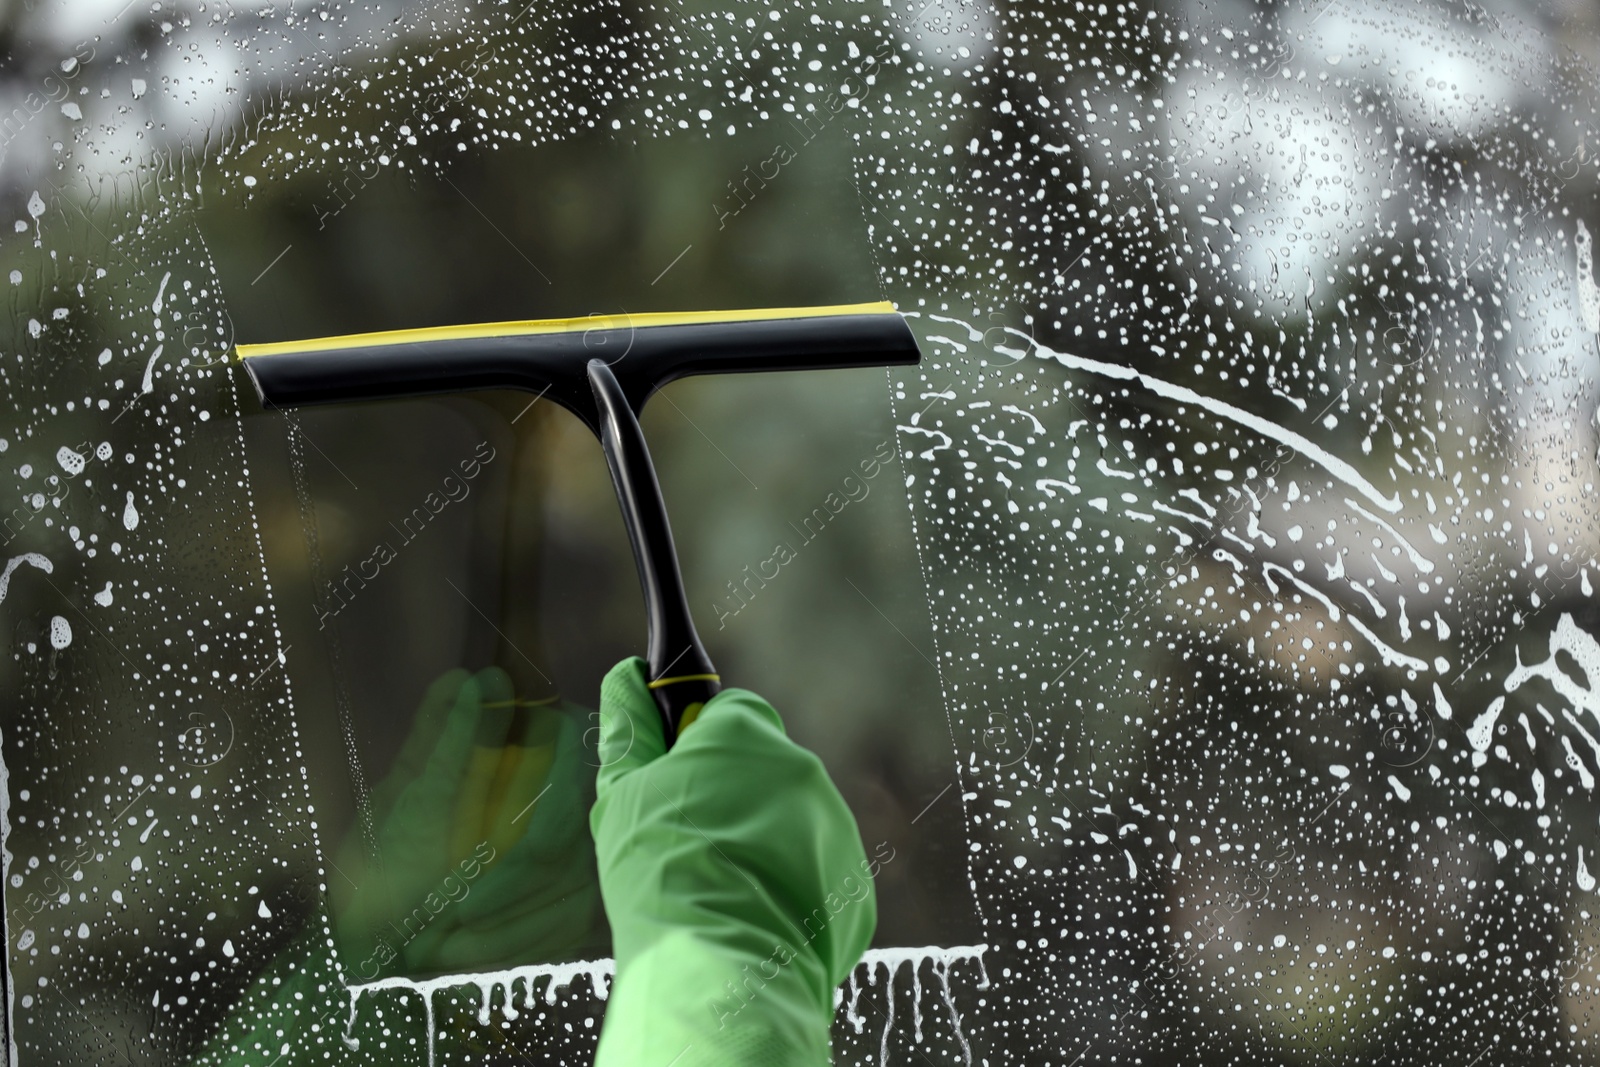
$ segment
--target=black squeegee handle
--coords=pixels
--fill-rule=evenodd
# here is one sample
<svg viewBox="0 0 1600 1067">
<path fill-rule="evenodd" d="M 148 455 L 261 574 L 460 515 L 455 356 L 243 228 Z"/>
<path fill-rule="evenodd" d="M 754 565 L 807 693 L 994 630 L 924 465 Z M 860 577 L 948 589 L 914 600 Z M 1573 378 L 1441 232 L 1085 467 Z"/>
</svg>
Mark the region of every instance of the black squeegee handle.
<svg viewBox="0 0 1600 1067">
<path fill-rule="evenodd" d="M 647 663 L 651 690 L 662 716 L 666 743 L 670 749 L 684 721 L 698 714 L 700 707 L 721 689 L 720 678 L 699 638 L 689 610 L 668 517 L 647 445 L 636 415 L 615 375 L 606 363 L 595 358 L 586 366 L 599 417 L 598 431 L 633 550 L 646 607 L 648 627 Z"/>
</svg>

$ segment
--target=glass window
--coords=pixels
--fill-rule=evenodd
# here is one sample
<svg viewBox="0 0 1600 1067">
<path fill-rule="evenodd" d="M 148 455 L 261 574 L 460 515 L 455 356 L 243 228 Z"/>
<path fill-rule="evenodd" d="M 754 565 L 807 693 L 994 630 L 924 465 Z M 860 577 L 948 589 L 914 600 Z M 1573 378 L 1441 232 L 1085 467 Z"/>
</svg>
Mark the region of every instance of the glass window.
<svg viewBox="0 0 1600 1067">
<path fill-rule="evenodd" d="M 666 385 L 642 412 L 696 621 L 725 680 L 765 695 L 838 783 L 879 866 L 876 940 L 836 999 L 836 1062 L 1489 1063 L 1594 1061 L 1596 790 L 1600 761 L 1596 366 L 1594 18 L 1576 6 L 1475 3 L 1142 4 L 420 5 L 110 3 L 0 11 L 9 54 L 0 83 L 0 172 L 14 224 L 0 248 L 11 334 L 0 359 L 0 462 L 11 487 L 0 516 L 0 824 L 6 952 L 0 1009 L 15 1064 L 588 1063 L 604 1018 L 613 967 L 589 834 L 600 677 L 646 638 L 637 577 L 598 440 L 552 396 L 504 391 L 282 409 L 261 403 L 235 358 L 237 345 L 466 323 L 589 316 L 613 346 L 649 312 L 894 302 L 919 340 L 918 367 L 689 377 Z"/>
</svg>

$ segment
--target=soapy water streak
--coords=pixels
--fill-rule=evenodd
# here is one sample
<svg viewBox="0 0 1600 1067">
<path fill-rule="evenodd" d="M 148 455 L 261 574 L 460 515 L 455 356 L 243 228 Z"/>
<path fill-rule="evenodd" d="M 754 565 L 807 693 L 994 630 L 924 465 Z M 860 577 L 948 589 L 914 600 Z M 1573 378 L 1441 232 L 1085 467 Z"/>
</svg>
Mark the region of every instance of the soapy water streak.
<svg viewBox="0 0 1600 1067">
<path fill-rule="evenodd" d="M 887 1010 L 880 1045 L 880 1067 L 887 1067 L 889 1060 L 889 1038 L 894 1026 L 894 981 L 902 966 L 909 966 L 913 990 L 912 1001 L 914 1036 L 918 1044 L 923 1041 L 920 970 L 924 962 L 930 962 L 940 984 L 941 998 L 949 1014 L 954 1033 L 961 1047 L 965 1064 L 973 1063 L 970 1044 L 961 1026 L 961 1019 L 949 986 L 949 971 L 956 962 L 976 962 L 979 970 L 978 990 L 991 986 L 983 960 L 987 945 L 905 949 L 899 948 L 869 950 L 848 981 L 849 1003 L 846 1009 L 846 1021 L 860 1034 L 866 1021 L 857 1011 L 863 990 L 858 978 L 864 968 L 868 985 L 876 986 L 879 967 L 884 970 Z M 843 1006 L 846 986 L 835 990 L 835 1007 Z"/>
<path fill-rule="evenodd" d="M 1593 262 L 1593 240 L 1582 218 L 1576 221 L 1575 251 L 1580 315 L 1584 328 L 1591 332 L 1600 333 L 1600 287 L 1596 284 Z"/>
<path fill-rule="evenodd" d="M 1070 370 L 1086 371 L 1111 380 L 1136 381 L 1157 396 L 1196 406 L 1253 431 L 1261 436 L 1277 442 L 1321 467 L 1332 476 L 1350 486 L 1380 509 L 1391 514 L 1401 510 L 1399 495 L 1386 496 L 1349 464 L 1293 430 L 1228 403 L 1127 367 L 1062 352 L 1033 341 L 1033 348 L 1042 357 L 1054 360 Z M 1028 354 L 1028 350 L 997 346 L 997 352 L 1020 358 Z M 1026 336 L 1007 328 L 1019 337 Z"/>
<path fill-rule="evenodd" d="M 1272 477 L 1292 455 L 1304 456 L 1383 511 L 1393 515 L 1402 507 L 1398 495 L 1386 496 L 1345 461 L 1288 428 L 1227 403 L 1127 367 L 1060 352 L 1010 327 L 999 327 L 1028 344 L 1028 349 L 996 345 L 995 350 L 1018 361 L 1034 351 L 1070 369 L 1092 373 L 1111 380 L 1136 382 L 1159 396 L 1198 407 L 1278 443 L 1279 449 L 1252 479 L 1259 482 Z M 1350 502 L 1394 537 L 1412 561 L 1425 572 L 1434 568 L 1390 523 Z M 964 327 L 972 341 L 980 341 L 986 333 L 958 319 L 932 315 L 928 318 Z M 1188 542 L 1159 570 L 1170 574 L 1188 553 Z M 1058 682 L 1086 653 L 1085 649 L 1040 689 L 1047 689 Z M 1233 498 L 1240 511 L 1256 497 L 1247 490 Z M 1387 659 L 1403 656 L 1380 641 L 1379 653 Z M 1338 403 L 1350 386 L 1334 396 L 1313 421 Z M 898 426 L 901 431 L 927 434 L 932 432 L 916 426 Z M 1131 603 L 1121 618 L 1125 619 L 1144 604 Z M 1360 627 L 1363 637 L 1376 638 L 1364 625 Z M 1222 524 L 1214 515 L 1211 523 L 1220 530 Z M 1427 666 L 1413 657 L 1403 657 L 1409 661 Z M 1152 589 L 1147 600 L 1158 594 Z"/>
<path fill-rule="evenodd" d="M 615 969 L 612 959 L 527 966 L 473 975 L 449 975 L 428 979 L 393 977 L 346 987 L 348 1008 L 342 1039 L 351 1050 L 359 1050 L 360 1041 L 352 1035 L 362 999 L 397 991 L 403 996 L 415 995 L 423 1001 L 427 1023 L 427 1042 L 430 1067 L 436 1063 L 436 1023 L 433 998 L 441 991 L 475 987 L 479 993 L 478 1024 L 489 1028 L 495 1006 L 508 1023 L 535 1009 L 535 991 L 541 988 L 544 1005 L 555 1006 L 559 992 L 586 978 L 594 1000 L 608 1000 Z M 858 1011 L 865 986 L 876 986 L 880 969 L 885 972 L 888 1013 L 883 1034 L 880 1064 L 888 1065 L 888 1038 L 894 1022 L 893 981 L 902 968 L 908 967 L 913 985 L 913 1019 L 916 1041 L 922 1042 L 921 971 L 925 963 L 931 966 L 967 1064 L 972 1064 L 971 1052 L 949 984 L 950 970 L 956 965 L 977 963 L 979 990 L 990 986 L 983 960 L 988 945 L 969 946 L 869 949 L 847 983 L 834 991 L 835 1008 L 845 1006 L 845 1020 L 860 1034 L 866 1022 Z M 521 984 L 520 998 L 515 986 Z"/>
<path fill-rule="evenodd" d="M 928 318 L 961 326 L 975 342 L 997 328 L 1022 341 L 1026 347 L 989 346 L 1015 362 L 1035 353 L 1069 368 L 1110 380 L 1135 382 L 1158 396 L 1200 408 L 1276 442 L 1280 448 L 1262 470 L 1252 472 L 1253 483 L 1269 479 L 1291 455 L 1302 455 L 1383 512 L 1393 515 L 1401 509 L 1398 495 L 1386 495 L 1345 461 L 1290 429 L 1235 406 L 1130 368 L 1056 350 L 1011 327 L 995 327 L 983 332 L 960 320 L 931 314 Z M 1393 738 L 1410 725 L 1391 725 L 1403 715 L 1391 715 L 1383 744 L 1406 748 L 1408 758 L 1383 760 L 1390 769 L 1404 769 L 1421 763 L 1441 741 L 1438 724 L 1451 721 L 1474 752 L 1474 762 L 1481 767 L 1492 725 L 1505 699 L 1496 700 L 1473 727 L 1455 719 L 1445 691 L 1435 682 L 1431 701 L 1401 694 L 1411 719 L 1417 720 L 1417 738 Z M 1453 674 L 1449 660 L 1439 655 L 1431 663 L 1385 641 L 1363 620 L 1278 563 L 1264 563 L 1260 575 L 1242 575 L 1277 603 L 1284 583 L 1321 604 L 1334 623 L 1342 621 L 1370 645 L 1386 665 L 1400 667 L 1415 676 L 1433 673 L 1445 680 Z M 1547 679 L 1579 712 L 1588 711 L 1600 725 L 1600 705 L 1595 705 L 1592 692 L 1560 672 L 1554 659 L 1559 648 L 1583 665 L 1589 678 L 1600 677 L 1600 656 L 1589 647 L 1595 640 L 1563 614 L 1552 636 L 1549 662 L 1530 667 L 1520 664 L 1504 681 L 1508 693 L 1533 676 Z M 1551 602 L 1533 595 L 1534 611 L 1514 612 L 1508 633 L 1485 635 L 1482 647 L 1454 653 L 1465 665 L 1453 678 L 1458 683 L 1483 656 L 1525 627 Z M 1566 736 L 1560 736 L 1567 760 L 1590 793 L 1600 772 L 1600 741 L 1570 712 L 1562 710 L 1567 724 L 1588 747 L 1596 771 L 1591 774 Z M 1421 574 L 1434 574 L 1437 565 L 1408 541 L 1392 523 L 1348 497 L 1344 503 L 1388 535 Z M 1588 232 L 1580 227 L 1578 246 L 1580 296 L 1586 325 L 1591 306 L 1600 308 L 1600 289 L 1594 286 Z M 1568 559 L 1559 577 L 1579 580 L 1586 596 L 1592 592 L 1585 561 Z M 1552 594 L 1557 571 L 1543 566 L 1530 573 L 1545 593 Z M 1159 572 L 1170 576 L 1196 543 L 1187 540 Z M 1539 808 L 1546 806 L 1542 777 L 1536 769 L 1529 775 Z M 1221 530 L 1217 509 L 1203 505 L 1208 518 L 1178 513 Z M 1250 501 L 1260 510 L 1257 495 L 1247 487 L 1233 498 L 1243 511 Z M 1387 783 L 1403 799 L 1410 790 L 1391 773 Z M 1082 653 L 1043 688 L 1056 683 L 1082 658 Z M 915 426 L 899 426 L 900 431 L 931 435 L 934 431 Z M 1557 726 L 1556 718 L 1541 707 L 1537 708 L 1550 726 Z M 1579 860 L 1579 883 L 1593 881 Z M 1135 602 L 1122 614 L 1124 620 L 1144 605 Z M 1157 587 L 1149 591 L 1146 601 L 1161 595 Z M 1053 482 L 1077 495 L 1076 486 Z M 1531 544 L 1523 566 L 1532 566 Z M 1379 618 L 1388 613 L 1374 602 Z M 955 443 L 947 437 L 938 451 Z M 1037 488 L 1055 496 L 1042 482 Z"/>
</svg>

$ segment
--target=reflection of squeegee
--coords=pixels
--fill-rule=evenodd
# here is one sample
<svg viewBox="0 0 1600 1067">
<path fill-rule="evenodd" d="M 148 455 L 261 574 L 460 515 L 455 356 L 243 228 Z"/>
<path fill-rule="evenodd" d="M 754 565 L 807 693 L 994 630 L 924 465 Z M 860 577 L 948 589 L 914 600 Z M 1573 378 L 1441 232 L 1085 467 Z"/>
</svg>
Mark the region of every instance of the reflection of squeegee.
<svg viewBox="0 0 1600 1067">
<path fill-rule="evenodd" d="M 829 307 L 630 315 L 513 322 L 386 332 L 237 347 L 237 353 L 265 406 L 277 407 L 515 388 L 549 397 L 578 416 L 601 440 L 633 548 L 647 610 L 650 684 L 664 719 L 668 744 L 720 687 L 720 679 L 698 637 L 688 608 L 666 511 L 637 416 L 651 394 L 677 377 L 708 373 L 822 369 L 916 364 L 920 357 L 911 331 L 889 302 Z"/>
</svg>

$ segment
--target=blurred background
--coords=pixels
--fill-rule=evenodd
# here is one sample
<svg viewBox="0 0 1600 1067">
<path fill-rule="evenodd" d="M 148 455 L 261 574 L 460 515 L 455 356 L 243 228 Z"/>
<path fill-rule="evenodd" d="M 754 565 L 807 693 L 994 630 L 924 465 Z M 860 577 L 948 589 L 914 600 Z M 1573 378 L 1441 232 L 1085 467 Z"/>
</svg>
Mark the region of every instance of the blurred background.
<svg viewBox="0 0 1600 1067">
<path fill-rule="evenodd" d="M 1596 1062 L 1593 863 L 1600 842 L 1596 467 L 1600 300 L 1593 270 L 1596 12 L 1555 2 L 686 5 L 133 3 L 0 8 L 0 191 L 15 221 L 0 250 L 12 331 L 3 359 L 5 503 L 3 704 L 6 1020 L 20 1063 L 585 1063 L 604 1015 L 603 978 L 555 987 L 559 966 L 609 953 L 602 920 L 573 942 L 442 973 L 391 965 L 379 989 L 334 934 L 346 856 L 377 850 L 361 812 L 394 771 L 429 686 L 451 669 L 504 666 L 522 698 L 560 692 L 581 732 L 607 667 L 644 646 L 635 573 L 598 443 L 568 412 L 515 394 L 265 412 L 229 358 L 233 344 L 467 322 L 591 315 L 608 326 L 641 312 L 894 301 L 920 338 L 921 368 L 683 379 L 643 414 L 698 624 L 723 677 L 767 696 L 838 781 L 870 851 L 886 844 L 875 952 L 842 994 L 836 1062 L 1487 1063 Z M 781 543 L 796 551 L 774 580 L 743 584 Z"/>
</svg>

